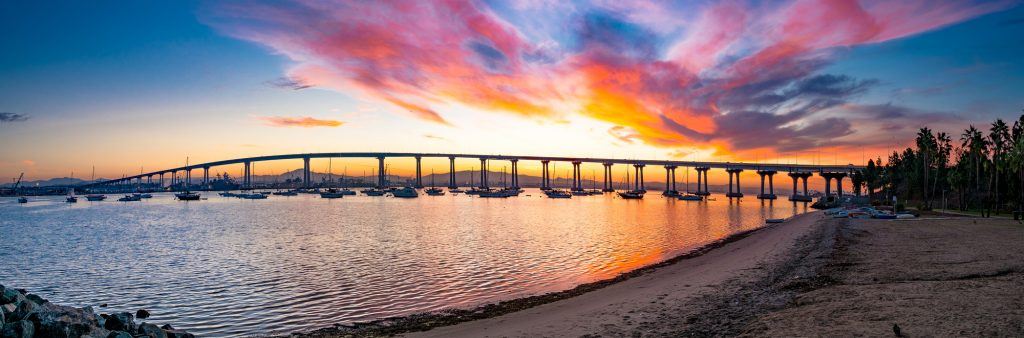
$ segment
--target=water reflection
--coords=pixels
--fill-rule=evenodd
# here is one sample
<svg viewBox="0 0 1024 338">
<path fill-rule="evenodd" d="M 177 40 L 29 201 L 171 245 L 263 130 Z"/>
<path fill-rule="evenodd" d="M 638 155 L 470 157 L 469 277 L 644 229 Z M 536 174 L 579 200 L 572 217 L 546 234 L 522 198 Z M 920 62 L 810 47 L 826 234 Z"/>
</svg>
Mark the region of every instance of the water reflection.
<svg viewBox="0 0 1024 338">
<path fill-rule="evenodd" d="M 678 201 L 650 194 L 645 200 L 620 200 L 609 195 L 556 200 L 541 198 L 538 191 L 527 191 L 528 196 L 506 199 L 483 199 L 466 196 L 423 197 L 412 200 L 357 196 L 329 201 L 306 195 L 254 201 L 215 197 L 199 202 L 180 202 L 165 194 L 144 202 L 85 202 L 64 205 L 62 198 L 36 199 L 26 205 L 0 199 L 0 258 L 9 269 L 0 269 L 0 283 L 30 289 L 58 302 L 80 305 L 111 304 L 109 311 L 147 308 L 155 314 L 151 321 L 172 323 L 203 335 L 241 335 L 265 332 L 284 332 L 452 307 L 462 307 L 570 288 L 578 284 L 603 279 L 672 257 L 730 234 L 763 225 L 765 218 L 787 217 L 807 210 L 786 201 L 761 202 L 750 196 L 736 202 L 719 195 L 709 202 Z"/>
</svg>

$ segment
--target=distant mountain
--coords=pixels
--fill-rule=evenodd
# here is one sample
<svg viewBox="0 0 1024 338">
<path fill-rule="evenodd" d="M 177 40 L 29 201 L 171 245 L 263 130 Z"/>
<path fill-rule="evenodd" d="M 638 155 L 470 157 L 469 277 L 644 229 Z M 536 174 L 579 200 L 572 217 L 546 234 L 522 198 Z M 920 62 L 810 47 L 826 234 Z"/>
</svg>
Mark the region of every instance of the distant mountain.
<svg viewBox="0 0 1024 338">
<path fill-rule="evenodd" d="M 32 187 L 37 186 L 41 187 L 46 186 L 55 186 L 78 185 L 88 183 L 88 181 L 83 180 L 76 178 L 64 177 L 59 178 L 53 178 L 44 180 L 28 181 L 22 181 L 20 186 L 28 187 Z M 12 187 L 14 183 L 12 182 L 0 185 L 0 187 Z"/>
</svg>

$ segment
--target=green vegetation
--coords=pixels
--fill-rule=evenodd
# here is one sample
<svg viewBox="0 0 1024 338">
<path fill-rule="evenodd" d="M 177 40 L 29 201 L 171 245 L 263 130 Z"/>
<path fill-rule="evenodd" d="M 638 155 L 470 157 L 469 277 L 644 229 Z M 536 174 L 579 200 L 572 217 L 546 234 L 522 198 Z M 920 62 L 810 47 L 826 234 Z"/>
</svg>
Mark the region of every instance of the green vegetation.
<svg viewBox="0 0 1024 338">
<path fill-rule="evenodd" d="M 935 133 L 925 126 L 919 130 L 913 147 L 891 153 L 884 166 L 881 159 L 869 160 L 865 169 L 852 175 L 854 190 L 859 195 L 863 187 L 872 200 L 892 201 L 894 196 L 900 201 L 913 201 L 906 204 L 927 211 L 934 207 L 956 208 L 962 211 L 975 210 L 984 216 L 1011 210 L 1021 210 L 1024 205 L 1024 114 L 1011 127 L 1001 119 L 995 120 L 986 131 L 971 125 L 959 136 L 959 144 L 955 144 L 951 136 L 943 132 Z"/>
</svg>

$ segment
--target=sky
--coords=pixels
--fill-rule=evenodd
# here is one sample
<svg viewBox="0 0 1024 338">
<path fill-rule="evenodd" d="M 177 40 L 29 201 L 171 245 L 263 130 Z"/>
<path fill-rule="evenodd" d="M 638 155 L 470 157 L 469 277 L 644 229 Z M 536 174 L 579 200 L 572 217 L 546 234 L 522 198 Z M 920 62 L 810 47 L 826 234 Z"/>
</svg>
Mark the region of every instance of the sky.
<svg viewBox="0 0 1024 338">
<path fill-rule="evenodd" d="M 0 6 L 0 179 L 24 173 L 29 180 L 56 177 L 117 177 L 192 163 L 283 153 L 364 151 L 439 152 L 790 163 L 861 164 L 908 144 L 920 126 L 956 134 L 969 124 L 986 125 L 996 118 L 1016 120 L 1024 106 L 1024 8 L 1019 1 L 560 1 L 528 0 L 520 1 L 179 1 L 3 2 Z M 355 174 L 373 169 L 372 161 L 338 161 L 332 170 Z M 288 162 L 259 164 L 258 174 L 279 173 L 302 165 Z M 392 170 L 399 174 L 411 172 L 412 160 L 394 160 Z M 447 171 L 447 164 L 430 162 L 425 170 Z M 524 174 L 536 174 L 540 165 L 522 164 Z M 459 168 L 467 171 L 474 161 L 465 161 Z"/>
</svg>

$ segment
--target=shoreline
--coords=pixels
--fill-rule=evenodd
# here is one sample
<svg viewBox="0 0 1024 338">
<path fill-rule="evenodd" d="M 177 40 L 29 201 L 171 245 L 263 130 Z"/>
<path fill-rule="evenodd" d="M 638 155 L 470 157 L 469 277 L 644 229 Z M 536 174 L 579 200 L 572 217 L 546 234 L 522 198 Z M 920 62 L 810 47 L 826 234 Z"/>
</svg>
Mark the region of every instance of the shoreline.
<svg viewBox="0 0 1024 338">
<path fill-rule="evenodd" d="M 657 273 L 666 268 L 713 253 L 719 249 L 752 236 L 799 222 L 808 222 L 817 215 L 820 217 L 821 213 L 816 211 L 793 216 L 782 223 L 768 224 L 757 228 L 739 232 L 701 246 L 679 255 L 620 274 L 615 277 L 578 285 L 570 289 L 486 304 L 468 309 L 453 309 L 407 315 L 345 325 L 337 324 L 331 327 L 287 334 L 281 337 L 371 337 L 423 333 L 430 334 L 435 332 L 440 328 L 449 328 L 499 318 L 503 316 L 517 313 L 599 292 L 610 287 L 620 285 L 625 282 Z"/>
</svg>

